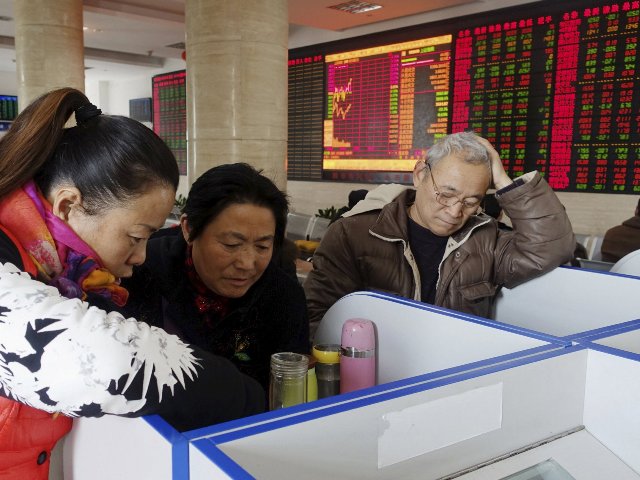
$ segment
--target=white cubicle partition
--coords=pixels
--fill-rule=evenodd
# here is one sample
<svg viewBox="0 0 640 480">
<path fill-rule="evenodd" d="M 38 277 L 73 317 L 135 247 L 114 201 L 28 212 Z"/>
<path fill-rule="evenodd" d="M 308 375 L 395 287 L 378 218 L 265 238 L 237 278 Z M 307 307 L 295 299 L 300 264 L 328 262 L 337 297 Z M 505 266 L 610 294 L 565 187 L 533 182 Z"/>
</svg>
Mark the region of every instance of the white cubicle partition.
<svg viewBox="0 0 640 480">
<path fill-rule="evenodd" d="M 75 419 L 72 431 L 64 440 L 63 449 L 64 480 L 143 480 L 147 479 L 162 480 L 188 480 L 188 440 L 157 415 L 140 418 L 125 418 L 110 416 Z"/>
<path fill-rule="evenodd" d="M 497 480 L 497 472 L 514 472 L 551 456 L 578 479 L 604 478 L 637 479 L 640 468 L 640 409 L 638 379 L 640 375 L 640 355 L 635 351 L 640 320 L 616 323 L 632 309 L 609 322 L 591 321 L 567 329 L 566 334 L 584 328 L 585 332 L 562 339 L 517 327 L 454 312 L 387 295 L 359 292 L 342 299 L 329 311 L 318 331 L 318 340 L 338 343 L 342 324 L 347 318 L 364 317 L 374 321 L 377 331 L 380 386 L 181 434 L 156 416 L 139 419 L 106 418 L 76 420 L 74 429 L 64 444 L 65 479 L 140 479 L 281 478 L 304 479 L 329 475 L 341 478 L 434 478 L 455 475 L 463 478 Z M 634 278 L 612 276 L 621 279 L 620 289 L 635 288 Z"/>
<path fill-rule="evenodd" d="M 350 402 L 329 403 L 317 409 L 310 404 L 296 416 L 284 411 L 253 417 L 254 422 L 217 427 L 215 431 L 193 439 L 190 445 L 190 470 L 192 480 L 219 478 L 297 479 L 339 478 L 343 480 L 466 478 L 496 480 L 551 458 L 578 480 L 640 479 L 640 404 L 637 400 L 640 393 L 640 362 L 577 346 L 573 346 L 446 377 L 425 375 L 420 382 L 399 389 L 383 388 Z"/>
<path fill-rule="evenodd" d="M 340 344 L 342 326 L 349 318 L 363 318 L 373 321 L 376 330 L 377 379 L 379 384 L 486 360 L 495 362 L 497 357 L 520 355 L 522 351 L 547 345 L 561 343 L 557 338 L 515 327 L 390 295 L 372 292 L 356 292 L 342 298 L 327 311 L 315 335 L 315 344 L 326 343 Z"/>
<path fill-rule="evenodd" d="M 496 303 L 495 320 L 516 326 L 560 337 L 574 336 L 584 332 L 640 319 L 640 277 L 592 271 L 570 267 L 559 267 L 548 273 L 512 289 L 503 288 L 499 294 Z"/>
</svg>

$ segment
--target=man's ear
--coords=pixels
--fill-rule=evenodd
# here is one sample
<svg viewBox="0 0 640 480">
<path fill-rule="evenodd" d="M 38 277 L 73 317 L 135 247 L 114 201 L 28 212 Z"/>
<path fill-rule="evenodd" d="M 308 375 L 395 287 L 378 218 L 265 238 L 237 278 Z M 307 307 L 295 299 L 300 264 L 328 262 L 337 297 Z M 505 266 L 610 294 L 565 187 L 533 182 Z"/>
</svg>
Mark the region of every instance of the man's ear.
<svg viewBox="0 0 640 480">
<path fill-rule="evenodd" d="M 428 175 L 427 168 L 427 164 L 422 160 L 418 160 L 415 165 L 413 172 L 413 184 L 416 188 L 424 181 L 426 173 Z"/>
<path fill-rule="evenodd" d="M 191 230 L 189 225 L 187 215 L 183 213 L 180 218 L 180 226 L 185 240 L 188 244 L 191 243 L 189 239 L 190 235 L 190 230 Z"/>
<path fill-rule="evenodd" d="M 84 210 L 82 206 L 82 196 L 79 190 L 76 187 L 64 186 L 58 188 L 50 195 L 48 199 L 52 206 L 52 210 L 54 215 L 66 223 L 68 223 L 70 216 L 76 213 L 83 212 Z"/>
</svg>

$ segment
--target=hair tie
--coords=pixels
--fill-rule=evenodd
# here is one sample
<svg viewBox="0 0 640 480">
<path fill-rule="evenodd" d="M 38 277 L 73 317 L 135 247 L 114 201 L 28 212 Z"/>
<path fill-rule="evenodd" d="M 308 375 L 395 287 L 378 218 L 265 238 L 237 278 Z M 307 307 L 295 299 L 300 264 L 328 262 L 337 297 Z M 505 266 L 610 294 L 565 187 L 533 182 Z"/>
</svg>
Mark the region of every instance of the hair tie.
<svg viewBox="0 0 640 480">
<path fill-rule="evenodd" d="M 75 110 L 75 116 L 77 125 L 81 125 L 90 119 L 101 114 L 102 114 L 102 110 L 98 108 L 93 104 L 89 103 L 82 106 Z"/>
</svg>

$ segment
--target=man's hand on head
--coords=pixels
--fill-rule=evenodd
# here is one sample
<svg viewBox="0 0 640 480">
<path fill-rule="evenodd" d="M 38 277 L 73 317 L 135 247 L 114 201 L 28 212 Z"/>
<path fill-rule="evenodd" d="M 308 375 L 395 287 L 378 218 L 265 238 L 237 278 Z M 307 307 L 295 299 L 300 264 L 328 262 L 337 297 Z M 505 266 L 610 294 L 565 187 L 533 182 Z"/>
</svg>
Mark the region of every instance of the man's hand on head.
<svg viewBox="0 0 640 480">
<path fill-rule="evenodd" d="M 498 153 L 488 140 L 479 136 L 480 142 L 486 147 L 491 160 L 492 180 L 493 185 L 496 190 L 499 190 L 507 186 L 513 182 L 504 169 L 502 162 Z"/>
</svg>

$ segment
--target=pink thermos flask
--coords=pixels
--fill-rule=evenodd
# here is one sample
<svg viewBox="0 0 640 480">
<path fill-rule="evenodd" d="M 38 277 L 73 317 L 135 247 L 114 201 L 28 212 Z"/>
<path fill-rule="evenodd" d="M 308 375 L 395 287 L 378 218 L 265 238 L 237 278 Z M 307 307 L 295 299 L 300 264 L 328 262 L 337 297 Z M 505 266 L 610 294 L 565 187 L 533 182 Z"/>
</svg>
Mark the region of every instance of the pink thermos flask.
<svg viewBox="0 0 640 480">
<path fill-rule="evenodd" d="M 340 371 L 340 394 L 376 385 L 375 331 L 373 323 L 369 320 L 354 318 L 346 321 L 343 326 L 341 340 Z"/>
</svg>

